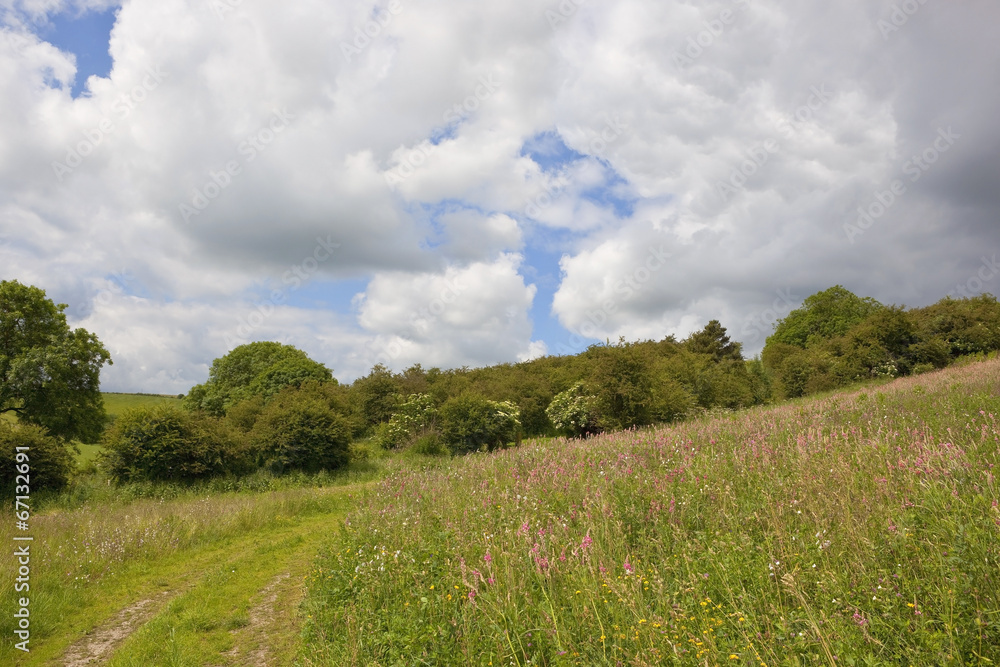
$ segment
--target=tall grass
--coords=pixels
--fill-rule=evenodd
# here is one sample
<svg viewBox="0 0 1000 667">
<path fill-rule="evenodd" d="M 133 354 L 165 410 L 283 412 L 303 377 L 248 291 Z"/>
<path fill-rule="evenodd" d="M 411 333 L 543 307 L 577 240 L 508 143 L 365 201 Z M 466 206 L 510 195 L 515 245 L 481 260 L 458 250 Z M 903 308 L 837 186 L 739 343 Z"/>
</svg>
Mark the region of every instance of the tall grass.
<svg viewBox="0 0 1000 667">
<path fill-rule="evenodd" d="M 871 388 L 665 428 L 610 434 L 586 440 L 531 441 L 518 449 L 457 460 L 441 470 L 393 473 L 358 505 L 337 547 L 323 555 L 309 580 L 307 663 L 335 665 L 473 664 L 478 665 L 780 665 L 985 665 L 1000 662 L 1000 497 L 995 476 L 1000 443 L 1000 362 L 989 361 Z"/>
<path fill-rule="evenodd" d="M 143 582 L 200 550 L 222 548 L 232 540 L 244 540 L 253 535 L 268 535 L 271 531 L 296 524 L 301 519 L 340 510 L 345 495 L 340 489 L 371 474 L 349 474 L 277 478 L 261 475 L 242 480 L 216 480 L 196 485 L 140 484 L 118 487 L 105 485 L 97 475 L 76 481 L 68 492 L 48 498 L 43 510 L 30 518 L 31 533 L 15 532 L 13 520 L 0 523 L 0 542 L 14 546 L 13 535 L 31 534 L 30 591 L 33 646 L 65 628 L 64 619 L 78 616 L 80 607 L 91 606 L 114 590 L 119 596 L 130 581 Z M 15 576 L 0 577 L 0 599 L 13 600 L 25 593 L 15 593 Z M 0 634 L 13 638 L 17 620 L 8 614 L 0 618 Z M 12 546 L 0 560 L 0 569 L 16 573 L 17 563 Z M 0 647 L 0 663 L 13 654 L 12 641 Z"/>
</svg>

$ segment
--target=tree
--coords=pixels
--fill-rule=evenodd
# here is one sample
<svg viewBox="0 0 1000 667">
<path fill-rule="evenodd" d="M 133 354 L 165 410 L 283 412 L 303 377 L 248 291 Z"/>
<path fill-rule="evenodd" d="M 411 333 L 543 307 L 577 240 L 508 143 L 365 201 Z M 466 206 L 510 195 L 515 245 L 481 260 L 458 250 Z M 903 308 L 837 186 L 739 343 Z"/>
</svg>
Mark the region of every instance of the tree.
<svg viewBox="0 0 1000 667">
<path fill-rule="evenodd" d="M 879 302 L 869 297 L 859 297 L 838 285 L 808 297 L 800 308 L 793 311 L 785 318 L 777 322 L 774 332 L 767 340 L 767 346 L 776 343 L 783 343 L 803 348 L 846 334 L 852 328 L 883 307 Z"/>
<path fill-rule="evenodd" d="M 309 380 L 334 381 L 331 371 L 321 363 L 313 361 L 303 352 L 292 346 L 273 342 L 254 342 L 237 347 L 224 356 L 214 360 L 206 383 L 192 388 L 185 400 L 185 406 L 190 409 L 203 410 L 215 416 L 223 416 L 234 403 L 259 395 L 266 400 L 288 386 L 300 386 Z"/>
<path fill-rule="evenodd" d="M 731 342 L 726 329 L 718 320 L 711 320 L 702 331 L 693 334 L 687 339 L 686 344 L 689 350 L 695 353 L 711 355 L 714 361 L 719 362 L 725 360 L 742 361 L 742 345 L 737 342 Z"/>
<path fill-rule="evenodd" d="M 625 428 L 647 425 L 652 422 L 652 401 L 653 387 L 649 356 L 643 345 L 636 343 L 627 343 L 621 338 L 617 345 L 593 346 L 587 352 L 594 359 L 589 384 L 597 388 L 598 407 L 604 422 L 602 426 L 606 428 Z"/>
<path fill-rule="evenodd" d="M 358 399 L 358 409 L 365 424 L 370 427 L 376 426 L 389 421 L 400 403 L 399 386 L 395 377 L 389 369 L 381 364 L 376 364 L 367 376 L 357 379 L 351 388 L 356 392 Z"/>
<path fill-rule="evenodd" d="M 51 435 L 67 439 L 76 438 L 85 442 L 94 442 L 99 438 L 106 416 L 100 389 L 99 375 L 102 367 L 112 363 L 110 354 L 94 334 L 80 328 L 71 331 L 64 314 L 65 304 L 56 304 L 47 298 L 44 290 L 14 281 L 0 281 L 0 413 L 15 413 L 21 422 L 45 427 Z"/>
<path fill-rule="evenodd" d="M 439 411 L 443 423 L 442 434 L 454 453 L 467 453 L 483 449 L 491 451 L 508 443 L 518 441 L 521 429 L 520 416 L 517 407 L 508 402 L 491 401 L 480 395 L 468 393 L 447 400 Z"/>
</svg>

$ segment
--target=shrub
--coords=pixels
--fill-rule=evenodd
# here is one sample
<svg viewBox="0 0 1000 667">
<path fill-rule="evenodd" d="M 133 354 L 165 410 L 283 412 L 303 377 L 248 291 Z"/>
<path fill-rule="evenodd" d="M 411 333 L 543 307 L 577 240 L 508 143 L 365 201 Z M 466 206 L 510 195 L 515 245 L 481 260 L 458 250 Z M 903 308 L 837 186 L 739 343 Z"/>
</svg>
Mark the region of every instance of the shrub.
<svg viewBox="0 0 1000 667">
<path fill-rule="evenodd" d="M 434 431 L 430 431 L 423 434 L 416 438 L 412 446 L 411 451 L 415 453 L 430 456 L 444 456 L 450 453 L 440 434 Z"/>
<path fill-rule="evenodd" d="M 181 481 L 207 477 L 242 468 L 236 441 L 227 427 L 217 419 L 199 416 L 168 406 L 134 408 L 125 411 L 105 433 L 102 464 L 110 475 L 118 481 L 148 480 Z"/>
<path fill-rule="evenodd" d="M 75 467 L 74 459 L 67 445 L 60 439 L 50 436 L 44 428 L 29 424 L 13 425 L 0 419 L 0 487 L 11 489 L 18 485 L 16 478 L 19 473 L 16 466 L 27 463 L 30 490 L 35 491 L 46 489 L 58 490 L 65 487 Z M 16 447 L 27 447 L 26 460 L 17 458 Z"/>
<path fill-rule="evenodd" d="M 311 472 L 336 469 L 345 466 L 349 461 L 350 428 L 347 420 L 320 399 L 293 391 L 286 391 L 276 396 L 267 404 L 254 426 L 251 437 L 259 463 L 278 473 L 293 469 Z"/>
<path fill-rule="evenodd" d="M 556 428 L 574 437 L 600 432 L 599 421 L 598 401 L 597 397 L 585 391 L 583 383 L 576 383 L 569 389 L 556 395 L 546 410 L 546 415 Z"/>
<path fill-rule="evenodd" d="M 509 402 L 498 402 L 489 400 L 479 395 L 467 393 L 448 400 L 442 407 L 440 413 L 443 424 L 442 433 L 445 440 L 454 453 L 466 453 L 479 450 L 491 451 L 508 443 L 518 441 L 521 428 L 519 412 L 516 406 Z"/>
<path fill-rule="evenodd" d="M 425 394 L 417 394 L 410 397 L 400 405 L 397 412 L 385 423 L 379 426 L 376 433 L 376 439 L 385 449 L 395 449 L 405 446 L 414 440 L 421 431 L 425 431 L 433 426 L 437 415 L 432 398 Z"/>
</svg>

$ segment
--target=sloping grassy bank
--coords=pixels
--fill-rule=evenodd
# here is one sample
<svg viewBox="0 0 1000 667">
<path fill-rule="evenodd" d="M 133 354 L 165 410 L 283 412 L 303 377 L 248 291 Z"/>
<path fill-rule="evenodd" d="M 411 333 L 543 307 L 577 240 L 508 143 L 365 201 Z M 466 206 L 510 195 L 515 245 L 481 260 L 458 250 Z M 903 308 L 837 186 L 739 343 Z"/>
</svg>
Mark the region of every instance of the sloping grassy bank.
<svg viewBox="0 0 1000 667">
<path fill-rule="evenodd" d="M 395 473 L 376 487 L 350 516 L 338 549 L 323 555 L 309 580 L 306 663 L 330 665 L 472 664 L 477 665 L 782 665 L 986 665 L 1000 662 L 1000 518 L 996 478 L 1000 440 L 1000 362 L 990 361 L 872 388 L 666 428 L 611 434 L 587 440 L 529 442 L 519 449 L 456 460 L 441 471 Z"/>
</svg>

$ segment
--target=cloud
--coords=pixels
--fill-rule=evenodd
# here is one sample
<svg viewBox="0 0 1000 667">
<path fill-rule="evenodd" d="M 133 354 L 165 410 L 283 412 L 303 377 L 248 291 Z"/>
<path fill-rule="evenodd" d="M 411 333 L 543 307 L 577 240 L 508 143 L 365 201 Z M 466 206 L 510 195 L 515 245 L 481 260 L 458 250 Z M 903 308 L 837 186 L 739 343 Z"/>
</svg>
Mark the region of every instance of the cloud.
<svg viewBox="0 0 1000 667">
<path fill-rule="evenodd" d="M 120 362 L 104 376 L 108 387 L 159 390 L 205 379 L 197 374 L 226 348 L 225 335 L 273 289 L 287 297 L 254 335 L 290 336 L 347 374 L 361 374 L 391 347 L 393 364 L 470 365 L 525 358 L 602 338 L 684 336 L 717 317 L 753 352 L 789 303 L 837 283 L 886 302 L 918 305 L 934 301 L 976 272 L 982 253 L 1000 252 L 1000 132 L 996 127 L 1000 90 L 986 84 L 1000 67 L 1000 47 L 992 34 L 1000 9 L 986 2 L 922 4 L 911 16 L 894 16 L 893 3 L 851 1 L 806 7 L 782 0 L 582 3 L 562 17 L 558 2 L 461 3 L 454 0 L 276 3 L 125 0 L 111 35 L 112 72 L 88 80 L 89 96 L 71 97 L 74 57 L 37 38 L 38 26 L 58 13 L 114 4 L 5 1 L 0 16 L 0 272 L 43 287 L 120 351 Z M 848 229 L 898 179 L 907 189 L 858 236 Z M 948 128 L 959 137 L 914 181 L 906 169 Z M 413 320 L 457 275 L 470 286 L 432 320 Z M 661 246 L 670 257 L 631 292 L 622 288 Z M 560 283 L 542 297 L 524 276 L 557 274 Z M 131 321 L 98 299 L 109 290 L 138 313 Z M 555 322 L 541 337 L 537 320 L 551 310 Z"/>
<path fill-rule="evenodd" d="M 518 272 L 522 259 L 521 255 L 507 253 L 491 262 L 476 262 L 464 267 L 451 266 L 440 272 L 415 274 L 405 273 L 379 274 L 356 299 L 360 325 L 375 336 L 370 347 L 376 360 L 398 370 L 417 362 L 429 366 L 482 365 L 538 356 L 545 350 L 541 341 L 531 341 L 532 325 L 527 315 L 537 290 L 533 285 L 526 285 Z"/>
</svg>

